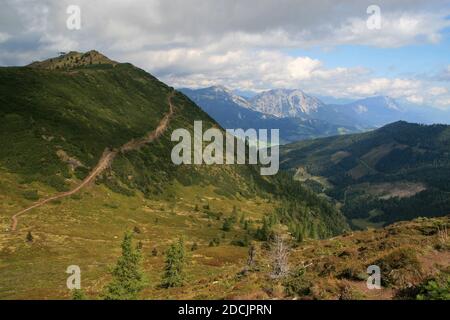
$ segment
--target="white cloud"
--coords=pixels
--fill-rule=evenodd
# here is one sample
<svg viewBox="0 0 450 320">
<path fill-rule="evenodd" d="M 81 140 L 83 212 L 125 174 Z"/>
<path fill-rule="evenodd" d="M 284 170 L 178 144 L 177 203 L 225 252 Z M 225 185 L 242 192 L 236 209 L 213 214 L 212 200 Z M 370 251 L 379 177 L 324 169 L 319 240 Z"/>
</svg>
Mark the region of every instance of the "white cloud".
<svg viewBox="0 0 450 320">
<path fill-rule="evenodd" d="M 357 84 L 349 88 L 350 92 L 356 95 L 364 96 L 377 95 L 388 95 L 394 98 L 409 97 L 415 96 L 421 86 L 421 82 L 417 80 L 404 79 L 398 78 L 393 79 L 385 78 L 375 78 L 362 83 Z M 412 100 L 418 101 L 418 99 L 409 98 Z"/>
<path fill-rule="evenodd" d="M 445 18 L 450 12 L 449 1 L 429 1 L 425 7 L 421 1 L 413 0 L 406 5 L 403 0 L 391 1 L 379 0 L 377 4 L 381 7 L 382 26 L 380 30 L 368 30 L 366 23 L 368 16 L 365 9 L 373 2 L 368 0 L 348 0 L 345 5 L 334 5 L 332 0 L 299 1 L 295 0 L 217 0 L 213 1 L 205 0 L 135 0 L 131 1 L 101 0 L 94 2 L 87 0 L 45 0 L 41 1 L 19 0 L 5 0 L 0 17 L 1 29 L 7 29 L 15 35 L 25 32 L 39 32 L 52 36 L 64 36 L 83 46 L 99 46 L 119 52 L 145 50 L 151 48 L 187 48 L 213 46 L 218 50 L 230 49 L 259 48 L 271 49 L 280 48 L 305 48 L 313 46 L 321 46 L 328 47 L 345 44 L 361 44 L 379 47 L 395 47 L 416 43 L 434 43 L 440 39 L 440 31 L 444 28 L 450 26 L 450 20 Z M 78 32 L 69 32 L 66 28 L 66 7 L 73 4 L 80 5 L 82 16 L 82 29 Z"/>
<path fill-rule="evenodd" d="M 296 57 L 288 55 L 276 50 L 240 50 L 216 53 L 207 49 L 192 49 L 186 50 L 176 49 L 154 52 L 135 53 L 127 55 L 126 59 L 146 68 L 155 71 L 164 80 L 178 87 L 199 87 L 207 85 L 220 84 L 237 89 L 264 90 L 276 87 L 314 89 L 321 84 L 325 85 L 328 83 L 333 86 L 342 83 L 338 91 L 342 91 L 342 85 L 347 85 L 347 81 L 368 74 L 368 70 L 360 67 L 354 68 L 326 68 L 321 61 L 306 56 L 302 57 Z"/>
<path fill-rule="evenodd" d="M 440 31 L 450 25 L 450 21 L 446 19 L 446 13 L 424 13 L 406 12 L 402 9 L 401 11 L 382 13 L 381 25 L 381 29 L 368 29 L 366 25 L 366 17 L 348 18 L 342 25 L 337 28 L 333 28 L 333 32 L 329 32 L 326 39 L 330 44 L 335 45 L 349 44 L 368 45 L 377 47 L 394 48 L 416 43 L 437 43 L 441 38 Z M 316 39 L 312 44 L 318 44 Z M 319 42 L 325 40 L 318 38 Z"/>
<path fill-rule="evenodd" d="M 312 77 L 313 71 L 317 69 L 321 66 L 321 62 L 318 60 L 312 59 L 308 57 L 299 57 L 294 59 L 288 63 L 286 67 L 287 67 L 289 74 L 293 79 L 302 80 L 308 79 Z"/>
<path fill-rule="evenodd" d="M 406 99 L 408 101 L 415 104 L 423 104 L 424 102 L 424 98 L 422 96 L 418 95 L 410 95 L 412 96 L 407 96 Z"/>
<path fill-rule="evenodd" d="M 436 105 L 439 107 L 445 108 L 449 108 L 450 106 L 450 97 L 448 96 L 446 97 L 444 97 L 436 100 Z"/>
<path fill-rule="evenodd" d="M 378 94 L 390 95 L 395 98 L 404 98 L 415 103 L 445 101 L 449 86 L 438 82 L 450 80 L 450 65 L 437 81 L 403 77 L 377 77 L 365 66 L 348 67 L 336 66 L 330 67 L 314 56 L 289 54 L 289 49 L 302 49 L 314 47 L 327 48 L 348 44 L 390 48 L 419 43 L 435 43 L 441 41 L 441 29 L 450 26 L 450 20 L 445 18 L 450 12 L 450 0 L 425 2 L 418 0 L 377 1 L 381 9 L 382 21 L 381 30 L 369 30 L 366 25 L 367 16 L 366 9 L 373 1 L 369 0 L 349 0 L 337 6 L 332 0 L 301 1 L 295 0 L 189 0 L 134 0 L 130 1 L 104 0 L 94 2 L 86 0 L 5 0 L 0 13 L 0 65 L 18 65 L 55 55 L 60 51 L 98 49 L 117 61 L 128 61 L 149 71 L 174 86 L 198 87 L 219 84 L 244 90 L 261 90 L 278 87 L 301 88 L 312 93 L 354 98 Z M 81 6 L 82 28 L 78 32 L 66 29 L 66 7 L 75 4 Z"/>
<path fill-rule="evenodd" d="M 431 87 L 428 91 L 430 95 L 435 96 L 443 95 L 444 94 L 448 93 L 448 89 L 444 87 Z"/>
</svg>

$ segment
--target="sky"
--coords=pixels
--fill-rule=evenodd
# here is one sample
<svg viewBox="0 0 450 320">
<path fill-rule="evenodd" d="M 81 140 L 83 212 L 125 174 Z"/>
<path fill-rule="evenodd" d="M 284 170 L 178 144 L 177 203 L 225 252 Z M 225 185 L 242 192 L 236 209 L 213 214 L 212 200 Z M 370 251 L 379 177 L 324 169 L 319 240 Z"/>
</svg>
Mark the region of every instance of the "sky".
<svg viewBox="0 0 450 320">
<path fill-rule="evenodd" d="M 343 1 L 323 0 L 303 1 L 297 0 L 111 0 L 0 0 L 0 66 L 25 65 L 34 61 L 56 56 L 60 52 L 98 50 L 113 60 L 132 63 L 156 76 L 171 86 L 196 88 L 217 85 L 243 91 L 259 91 L 277 88 L 296 88 L 312 94 L 343 99 L 357 99 L 375 95 L 386 95 L 404 102 L 420 106 L 450 109 L 450 0 L 433 1 L 397 0 L 382 1 L 350 0 Z M 73 28 L 73 23 L 79 18 L 81 28 Z M 79 9 L 79 15 L 69 9 L 74 6 Z"/>
</svg>

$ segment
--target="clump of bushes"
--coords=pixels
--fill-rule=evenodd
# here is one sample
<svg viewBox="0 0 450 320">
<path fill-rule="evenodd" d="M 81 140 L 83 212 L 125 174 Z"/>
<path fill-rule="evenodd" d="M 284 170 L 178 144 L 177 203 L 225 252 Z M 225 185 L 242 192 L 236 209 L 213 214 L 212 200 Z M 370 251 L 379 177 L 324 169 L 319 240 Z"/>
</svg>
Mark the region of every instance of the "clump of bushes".
<svg viewBox="0 0 450 320">
<path fill-rule="evenodd" d="M 247 234 L 243 237 L 243 239 L 236 239 L 231 242 L 231 245 L 242 247 L 246 247 L 250 244 L 250 240 Z"/>
<path fill-rule="evenodd" d="M 231 230 L 233 225 L 235 221 L 231 216 L 230 218 L 226 218 L 224 221 L 223 225 L 222 226 L 222 230 L 226 232 L 232 231 Z"/>
<path fill-rule="evenodd" d="M 405 286 L 413 279 L 421 275 L 421 266 L 419 262 L 415 251 L 411 248 L 401 248 L 394 251 L 382 258 L 372 263 L 379 266 L 381 270 L 381 279 L 383 286 L 389 287 L 396 286 Z"/>
<path fill-rule="evenodd" d="M 283 284 L 285 291 L 286 295 L 291 296 L 307 296 L 311 294 L 311 288 L 312 284 L 311 280 L 307 277 L 305 268 L 299 268 L 290 275 L 286 279 Z"/>
<path fill-rule="evenodd" d="M 339 280 L 340 279 L 344 279 L 358 281 L 363 281 L 367 279 L 368 278 L 368 274 L 364 273 L 363 270 L 361 270 L 355 267 L 351 266 L 346 268 L 338 275 Z"/>
<path fill-rule="evenodd" d="M 214 239 L 210 241 L 209 246 L 210 247 L 215 247 L 220 245 L 220 239 L 216 237 L 215 239 L 214 237 Z"/>
<path fill-rule="evenodd" d="M 28 190 L 23 192 L 23 197 L 28 200 L 35 201 L 39 200 L 39 196 L 37 190 Z"/>
<path fill-rule="evenodd" d="M 422 300 L 450 300 L 450 273 L 444 273 L 444 274 L 426 281 L 419 287 L 419 292 L 415 299 Z"/>
<path fill-rule="evenodd" d="M 429 278 L 419 284 L 415 286 L 411 286 L 405 287 L 399 290 L 396 295 L 396 299 L 409 300 L 450 300 L 450 270 L 448 271 L 444 271 L 435 276 Z"/>
</svg>

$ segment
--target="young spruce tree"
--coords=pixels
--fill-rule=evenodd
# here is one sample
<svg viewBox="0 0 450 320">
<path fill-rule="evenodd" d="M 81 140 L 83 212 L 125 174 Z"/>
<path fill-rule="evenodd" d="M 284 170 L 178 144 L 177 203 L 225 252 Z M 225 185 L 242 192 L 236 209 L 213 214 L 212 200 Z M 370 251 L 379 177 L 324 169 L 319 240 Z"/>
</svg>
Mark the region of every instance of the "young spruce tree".
<svg viewBox="0 0 450 320">
<path fill-rule="evenodd" d="M 182 286 L 184 279 L 184 273 L 185 255 L 184 242 L 181 237 L 178 242 L 170 246 L 166 252 L 166 261 L 165 272 L 163 276 L 162 282 L 162 286 L 166 288 Z"/>
<path fill-rule="evenodd" d="M 132 242 L 132 233 L 126 232 L 122 244 L 122 256 L 118 259 L 117 263 L 112 272 L 113 279 L 107 286 L 104 295 L 105 300 L 133 300 L 137 299 L 139 292 L 144 288 L 144 276 L 141 270 L 141 254 L 139 250 L 133 247 Z"/>
</svg>

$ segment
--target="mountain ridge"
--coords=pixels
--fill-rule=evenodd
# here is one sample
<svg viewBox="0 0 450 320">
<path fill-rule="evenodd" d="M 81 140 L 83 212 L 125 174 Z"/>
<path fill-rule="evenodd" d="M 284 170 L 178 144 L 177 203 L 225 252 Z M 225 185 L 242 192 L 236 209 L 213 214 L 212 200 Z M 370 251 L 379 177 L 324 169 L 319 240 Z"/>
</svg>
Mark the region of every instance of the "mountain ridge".
<svg viewBox="0 0 450 320">
<path fill-rule="evenodd" d="M 268 117 L 274 117 L 280 119 L 298 119 L 297 121 L 313 120 L 320 121 L 336 128 L 342 127 L 346 133 L 362 132 L 375 129 L 396 121 L 404 121 L 428 124 L 439 123 L 445 123 L 450 124 L 450 112 L 429 107 L 415 107 L 411 105 L 404 106 L 391 97 L 384 95 L 377 95 L 342 103 L 323 103 L 320 99 L 306 93 L 300 89 L 275 89 L 259 92 L 247 98 L 237 95 L 238 90 L 233 91 L 223 86 L 215 86 L 206 88 L 194 89 L 182 88 L 186 93 L 208 112 L 212 109 L 212 98 L 204 99 L 207 95 L 195 94 L 213 89 L 222 94 L 214 97 L 215 103 L 226 109 L 223 104 L 231 100 L 241 107 L 261 113 Z M 297 135 L 297 137 L 316 138 L 322 136 L 330 136 L 329 131 L 320 132 L 319 127 L 319 134 L 311 135 Z M 212 113 L 220 123 L 224 121 L 224 115 L 216 115 Z M 289 134 L 293 139 L 287 139 L 287 142 L 295 142 L 295 134 Z M 301 127 L 297 127 L 298 132 L 302 131 Z M 335 130 L 334 135 L 341 134 Z"/>
<path fill-rule="evenodd" d="M 299 89 L 275 89 L 263 92 L 257 95 L 250 100 L 253 109 L 260 112 L 273 115 L 277 117 L 297 117 L 310 116 L 315 113 L 317 113 L 319 109 L 326 106 L 318 99 L 308 95 Z"/>
</svg>

